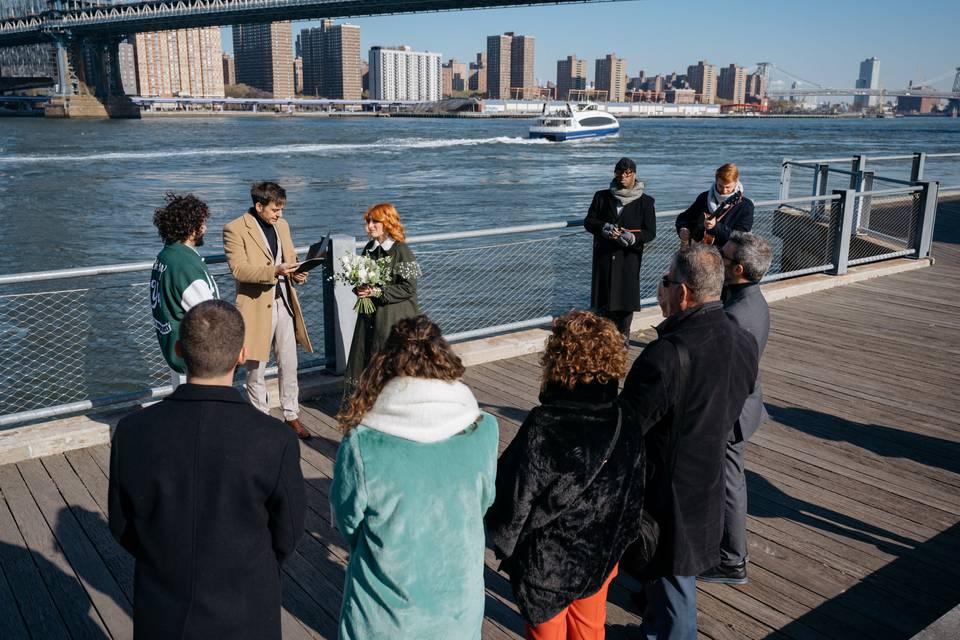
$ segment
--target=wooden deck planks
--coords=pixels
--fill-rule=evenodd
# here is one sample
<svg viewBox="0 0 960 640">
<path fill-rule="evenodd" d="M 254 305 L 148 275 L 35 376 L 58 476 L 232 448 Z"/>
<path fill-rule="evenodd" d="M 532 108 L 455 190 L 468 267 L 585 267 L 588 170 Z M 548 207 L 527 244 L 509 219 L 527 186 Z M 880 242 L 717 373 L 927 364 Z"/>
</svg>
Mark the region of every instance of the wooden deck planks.
<svg viewBox="0 0 960 640">
<path fill-rule="evenodd" d="M 780 638 L 799 640 L 909 638 L 960 601 L 960 569 L 954 562 L 960 547 L 960 407 L 954 392 L 960 380 L 960 204 L 938 220 L 937 264 L 933 268 L 894 275 L 773 304 L 773 329 L 763 364 L 765 398 L 772 417 L 748 445 L 750 585 L 698 585 L 700 639 Z M 0 468 L 0 636 L 5 638 L 130 638 L 133 562 L 111 538 L 106 523 L 109 447 L 105 445 Z M 333 417 L 340 399 L 331 395 L 305 403 L 302 418 L 315 437 L 301 446 L 308 505 L 306 535 L 283 572 L 285 639 L 335 638 L 347 553 L 330 521 L 328 495 L 340 433 Z M 483 408 L 499 418 L 503 450 L 539 394 L 539 353 L 470 367 L 465 377 Z M 508 582 L 487 550 L 485 639 L 521 638 L 523 628 Z M 614 581 L 609 598 L 608 638 L 632 638 L 639 620 L 628 595 L 635 582 L 625 576 Z M 634 339 L 631 361 L 654 335 L 649 330 Z"/>
</svg>

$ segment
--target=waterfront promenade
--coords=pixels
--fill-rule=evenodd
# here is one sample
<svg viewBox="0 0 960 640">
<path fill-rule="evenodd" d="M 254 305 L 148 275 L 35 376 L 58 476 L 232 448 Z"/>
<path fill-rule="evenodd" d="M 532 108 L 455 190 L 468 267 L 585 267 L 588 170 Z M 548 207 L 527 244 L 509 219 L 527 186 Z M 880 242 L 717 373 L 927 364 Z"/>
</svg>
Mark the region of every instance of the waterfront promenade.
<svg viewBox="0 0 960 640">
<path fill-rule="evenodd" d="M 750 584 L 743 587 L 702 584 L 698 593 L 700 638 L 883 639 L 910 638 L 960 602 L 960 429 L 957 425 L 960 339 L 960 203 L 942 204 L 935 237 L 934 266 L 772 303 L 772 331 L 762 366 L 767 406 L 771 417 L 748 446 Z M 0 467 L 0 637 L 13 638 L 130 638 L 133 562 L 110 536 L 106 524 L 109 447 L 105 445 Z M 327 497 L 339 435 L 333 419 L 336 394 L 308 400 L 302 417 L 315 436 L 302 444 L 302 467 L 308 483 L 307 533 L 284 571 L 284 636 L 290 638 L 334 638 L 346 553 L 338 535 L 330 526 Z M 539 368 L 536 354 L 470 367 L 465 377 L 484 409 L 499 416 L 503 448 L 537 398 Z M 517 638 L 523 631 L 508 585 L 488 551 L 486 639 Z M 625 590 L 634 584 L 620 577 L 610 592 L 609 638 L 631 638 L 638 621 Z M 635 334 L 631 350 L 635 358 L 652 333 Z"/>
</svg>

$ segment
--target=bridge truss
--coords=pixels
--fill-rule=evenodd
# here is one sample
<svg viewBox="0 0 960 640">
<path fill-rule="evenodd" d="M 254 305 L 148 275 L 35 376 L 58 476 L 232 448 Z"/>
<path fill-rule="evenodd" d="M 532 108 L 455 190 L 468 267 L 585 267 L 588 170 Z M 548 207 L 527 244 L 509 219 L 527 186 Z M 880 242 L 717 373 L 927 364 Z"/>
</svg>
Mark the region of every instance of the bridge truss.
<svg viewBox="0 0 960 640">
<path fill-rule="evenodd" d="M 53 0 L 50 10 L 36 14 L 0 20 L 0 47 L 46 42 L 59 33 L 69 33 L 76 37 L 99 37 L 128 35 L 139 32 L 290 20 L 307 20 L 503 7 L 549 5 L 616 1 L 612 0 L 292 0 L 149 0 L 142 2 L 114 4 Z"/>
</svg>

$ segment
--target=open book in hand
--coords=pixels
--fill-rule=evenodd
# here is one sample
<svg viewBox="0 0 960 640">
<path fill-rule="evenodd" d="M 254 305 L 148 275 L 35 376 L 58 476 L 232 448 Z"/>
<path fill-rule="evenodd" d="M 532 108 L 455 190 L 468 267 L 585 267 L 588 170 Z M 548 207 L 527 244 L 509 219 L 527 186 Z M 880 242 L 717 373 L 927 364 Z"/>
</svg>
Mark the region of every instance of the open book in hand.
<svg viewBox="0 0 960 640">
<path fill-rule="evenodd" d="M 294 273 L 304 273 L 309 271 L 325 262 L 330 246 L 329 234 L 320 241 L 310 246 L 306 257 L 299 265 Z"/>
</svg>

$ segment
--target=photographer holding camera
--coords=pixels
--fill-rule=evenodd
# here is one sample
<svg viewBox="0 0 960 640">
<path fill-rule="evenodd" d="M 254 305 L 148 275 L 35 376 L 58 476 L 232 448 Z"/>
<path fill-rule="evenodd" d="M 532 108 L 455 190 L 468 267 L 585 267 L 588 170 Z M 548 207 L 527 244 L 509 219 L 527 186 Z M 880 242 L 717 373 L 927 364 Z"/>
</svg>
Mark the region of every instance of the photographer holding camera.
<svg viewBox="0 0 960 640">
<path fill-rule="evenodd" d="M 706 191 L 700 194 L 691 206 L 677 217 L 676 224 L 677 233 L 683 246 L 692 241 L 715 245 L 719 248 L 725 244 L 734 230 L 748 232 L 752 229 L 754 214 L 754 203 L 743 195 L 743 186 L 739 180 L 739 169 L 734 163 L 726 163 L 716 170 L 714 184 Z"/>
<path fill-rule="evenodd" d="M 643 193 L 644 184 L 636 179 L 636 164 L 630 158 L 621 158 L 615 166 L 614 177 L 609 187 L 596 192 L 584 222 L 585 229 L 594 235 L 592 270 L 591 307 L 599 314 L 612 320 L 624 336 L 628 338 L 634 310 L 640 310 L 639 275 L 644 245 L 656 237 L 656 222 L 653 198 Z"/>
</svg>

